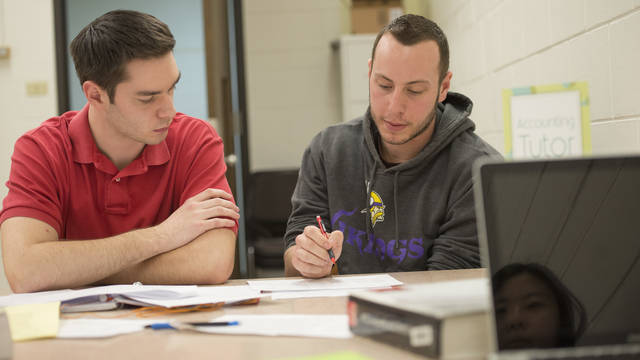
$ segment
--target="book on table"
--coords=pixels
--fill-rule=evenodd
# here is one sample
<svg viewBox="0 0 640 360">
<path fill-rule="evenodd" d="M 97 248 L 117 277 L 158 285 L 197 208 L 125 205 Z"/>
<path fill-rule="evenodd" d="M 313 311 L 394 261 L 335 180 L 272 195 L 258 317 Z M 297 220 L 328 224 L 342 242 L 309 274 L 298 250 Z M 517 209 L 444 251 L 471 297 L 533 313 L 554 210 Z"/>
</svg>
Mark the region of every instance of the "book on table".
<svg viewBox="0 0 640 360">
<path fill-rule="evenodd" d="M 347 307 L 350 329 L 356 335 L 369 338 L 411 351 L 424 356 L 446 358 L 483 357 L 490 351 L 489 326 L 488 316 L 489 304 L 488 280 L 484 278 L 476 279 L 409 285 L 389 290 L 356 292 L 349 296 Z"/>
</svg>

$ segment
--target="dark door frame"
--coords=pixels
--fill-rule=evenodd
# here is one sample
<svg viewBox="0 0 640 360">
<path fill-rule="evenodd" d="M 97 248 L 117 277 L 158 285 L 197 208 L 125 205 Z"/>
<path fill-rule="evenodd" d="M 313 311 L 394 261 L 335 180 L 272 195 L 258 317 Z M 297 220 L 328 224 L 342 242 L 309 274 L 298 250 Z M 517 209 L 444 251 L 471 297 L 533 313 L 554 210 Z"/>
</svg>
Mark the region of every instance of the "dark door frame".
<svg viewBox="0 0 640 360">
<path fill-rule="evenodd" d="M 227 13 L 229 44 L 230 76 L 232 111 L 234 142 L 234 150 L 237 160 L 235 168 L 236 186 L 236 201 L 240 209 L 240 215 L 237 242 L 239 253 L 239 269 L 241 277 L 246 277 L 248 273 L 245 213 L 246 206 L 245 195 L 247 191 L 244 179 L 245 174 L 249 174 L 248 144 L 246 98 L 246 93 L 244 57 L 244 46 L 242 12 L 241 1 L 227 0 Z"/>
<path fill-rule="evenodd" d="M 58 113 L 61 114 L 69 110 L 69 92 L 67 64 L 67 51 L 66 40 L 67 36 L 66 7 L 66 0 L 54 0 L 53 3 L 54 27 L 56 71 L 58 106 Z"/>
</svg>

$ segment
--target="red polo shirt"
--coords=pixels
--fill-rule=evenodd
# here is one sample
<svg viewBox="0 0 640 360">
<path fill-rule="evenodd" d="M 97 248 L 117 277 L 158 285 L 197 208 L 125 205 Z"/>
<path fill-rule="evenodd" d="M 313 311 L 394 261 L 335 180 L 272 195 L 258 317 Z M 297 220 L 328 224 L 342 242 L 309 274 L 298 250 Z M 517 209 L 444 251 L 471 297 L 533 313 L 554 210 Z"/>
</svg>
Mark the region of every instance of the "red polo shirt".
<svg viewBox="0 0 640 360">
<path fill-rule="evenodd" d="M 209 187 L 231 192 L 225 176 L 226 166 L 223 160 L 223 142 L 209 123 L 180 113 L 175 116 L 165 140 L 159 144 L 146 146 L 140 156 L 120 172 L 111 161 L 98 150 L 91 133 L 87 116 L 89 108 L 87 104 L 80 112 L 74 111 L 47 120 L 37 128 L 26 133 L 15 144 L 9 181 L 7 185 L 9 191 L 0 214 L 0 224 L 8 218 L 17 216 L 34 218 L 50 224 L 58 233 L 60 239 L 97 239 L 119 234 L 132 230 L 157 225 L 163 221 L 189 198 Z"/>
</svg>

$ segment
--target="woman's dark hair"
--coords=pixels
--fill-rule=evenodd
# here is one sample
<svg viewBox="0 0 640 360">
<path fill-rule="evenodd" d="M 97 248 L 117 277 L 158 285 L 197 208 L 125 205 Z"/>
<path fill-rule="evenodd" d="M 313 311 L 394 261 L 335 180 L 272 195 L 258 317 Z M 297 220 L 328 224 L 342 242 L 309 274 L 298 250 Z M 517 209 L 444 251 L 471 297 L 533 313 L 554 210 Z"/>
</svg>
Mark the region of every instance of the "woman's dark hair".
<svg viewBox="0 0 640 360">
<path fill-rule="evenodd" d="M 576 342 L 584 332 L 587 322 L 586 312 L 583 305 L 580 301 L 557 277 L 553 272 L 543 265 L 536 263 L 513 263 L 504 267 L 495 273 L 492 278 L 492 283 L 494 296 L 500 291 L 507 281 L 517 275 L 526 274 L 533 276 L 543 282 L 552 292 L 557 303 L 560 317 L 559 322 L 560 326 L 556 346 L 561 347 L 567 347 L 574 346 Z"/>
</svg>

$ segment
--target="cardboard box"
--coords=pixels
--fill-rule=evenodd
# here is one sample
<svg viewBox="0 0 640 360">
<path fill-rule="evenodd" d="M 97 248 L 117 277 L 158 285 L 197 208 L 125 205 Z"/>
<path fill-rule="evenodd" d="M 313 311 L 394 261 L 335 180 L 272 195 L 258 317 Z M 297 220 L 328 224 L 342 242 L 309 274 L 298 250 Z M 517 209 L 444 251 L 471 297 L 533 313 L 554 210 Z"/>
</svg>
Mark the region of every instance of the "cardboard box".
<svg viewBox="0 0 640 360">
<path fill-rule="evenodd" d="M 377 33 L 393 19 L 403 14 L 402 4 L 400 0 L 353 0 L 351 11 L 351 29 L 353 34 L 372 33 Z"/>
</svg>

